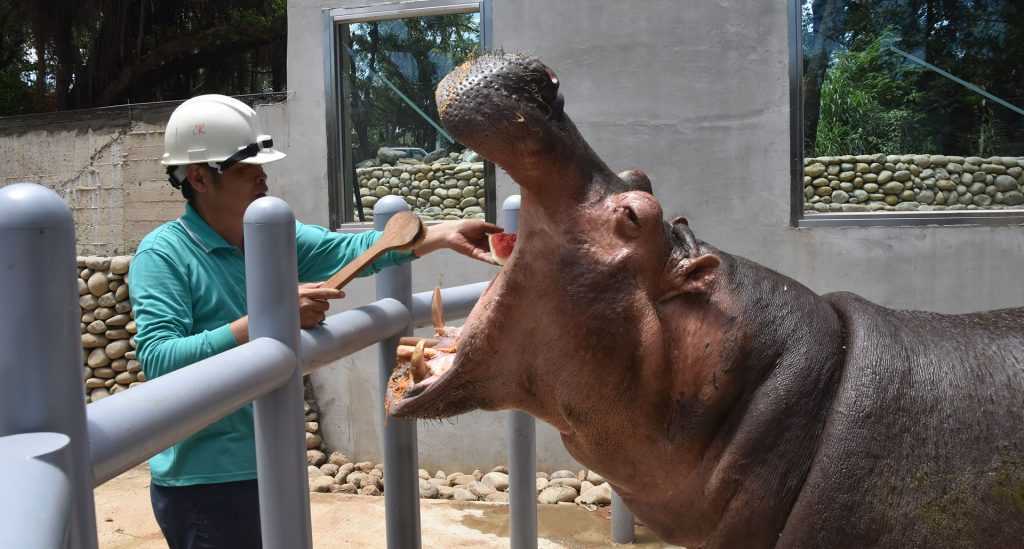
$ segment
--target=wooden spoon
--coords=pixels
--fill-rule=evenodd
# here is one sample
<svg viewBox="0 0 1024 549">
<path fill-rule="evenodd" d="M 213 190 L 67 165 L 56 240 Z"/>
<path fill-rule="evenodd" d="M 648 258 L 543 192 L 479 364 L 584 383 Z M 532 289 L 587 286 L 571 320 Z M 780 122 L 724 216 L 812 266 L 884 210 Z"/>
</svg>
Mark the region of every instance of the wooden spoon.
<svg viewBox="0 0 1024 549">
<path fill-rule="evenodd" d="M 405 250 L 410 249 L 421 242 L 425 236 L 426 230 L 420 218 L 411 211 L 402 211 L 393 215 L 386 225 L 380 238 L 369 248 L 357 258 L 342 268 L 325 282 L 322 286 L 337 289 L 341 289 L 354 278 L 357 274 L 383 254 L 392 250 Z"/>
</svg>

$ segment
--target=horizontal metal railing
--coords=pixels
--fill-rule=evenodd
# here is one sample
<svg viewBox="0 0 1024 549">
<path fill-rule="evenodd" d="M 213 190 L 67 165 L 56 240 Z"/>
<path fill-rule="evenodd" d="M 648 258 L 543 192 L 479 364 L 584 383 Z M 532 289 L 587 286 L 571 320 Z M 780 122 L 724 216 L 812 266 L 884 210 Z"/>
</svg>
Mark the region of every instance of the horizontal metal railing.
<svg viewBox="0 0 1024 549">
<path fill-rule="evenodd" d="M 240 407 L 280 386 L 295 367 L 296 356 L 284 345 L 273 339 L 261 338 L 154 379 L 121 393 L 98 401 L 87 406 L 87 424 L 94 485 L 98 486 L 148 459 L 157 453 L 235 411 Z"/>
</svg>

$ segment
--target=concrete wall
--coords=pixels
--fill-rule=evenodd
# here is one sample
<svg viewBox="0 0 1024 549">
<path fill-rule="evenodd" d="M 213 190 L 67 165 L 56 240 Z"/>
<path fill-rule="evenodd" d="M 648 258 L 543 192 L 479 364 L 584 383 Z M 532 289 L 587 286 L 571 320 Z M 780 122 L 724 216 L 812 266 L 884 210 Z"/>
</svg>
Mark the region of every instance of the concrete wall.
<svg viewBox="0 0 1024 549">
<path fill-rule="evenodd" d="M 667 215 L 687 215 L 698 236 L 730 252 L 749 257 L 821 291 L 851 290 L 888 306 L 954 312 L 1024 305 L 1019 279 L 1024 265 L 1024 233 L 1020 227 L 790 228 L 788 32 L 785 2 L 754 0 L 620 2 L 612 0 L 494 0 L 494 46 L 537 54 L 558 73 L 569 112 L 585 135 L 613 169 L 642 168 L 650 175 Z M 365 4 L 361 1 L 293 0 L 289 2 L 289 58 L 291 161 L 305 175 L 280 190 L 303 218 L 323 222 L 327 217 L 321 8 Z M 375 374 L 372 353 L 352 357 L 315 375 L 330 444 L 360 455 L 376 451 L 379 426 L 367 419 L 377 415 Z M 420 426 L 420 454 L 424 464 L 486 466 L 502 460 L 503 415 L 476 413 L 457 419 L 454 426 L 430 424 Z M 488 267 L 439 255 L 415 263 L 414 290 L 479 280 L 492 274 Z M 570 462 L 555 434 L 546 426 L 540 430 L 538 455 L 542 467 Z M 372 286 L 361 281 L 349 288 L 349 304 L 371 301 Z M 499 172 L 497 204 L 516 189 L 514 183 Z"/>
<path fill-rule="evenodd" d="M 648 172 L 667 215 L 686 214 L 697 235 L 729 252 L 745 256 L 799 280 L 819 292 L 850 290 L 889 306 L 955 312 L 1024 305 L 1019 279 L 1024 263 L 1024 230 L 1019 226 L 989 227 L 789 228 L 789 96 L 787 15 L 784 3 L 754 0 L 614 2 L 521 0 L 495 3 L 496 46 L 537 54 L 558 72 L 568 111 L 593 146 L 615 170 L 638 166 Z M 510 190 L 503 179 L 499 190 Z"/>
<path fill-rule="evenodd" d="M 159 160 L 163 151 L 163 129 L 177 101 L 143 106 L 97 109 L 0 118 L 0 186 L 13 182 L 30 181 L 51 187 L 66 200 L 73 213 L 79 254 L 109 256 L 133 253 L 140 240 L 157 225 L 181 215 L 184 202 L 179 192 L 170 186 Z M 277 145 L 288 151 L 287 118 L 287 102 L 257 105 L 256 109 L 265 130 L 273 136 Z M 283 178 L 280 165 L 271 164 L 266 167 L 271 178 Z"/>
</svg>

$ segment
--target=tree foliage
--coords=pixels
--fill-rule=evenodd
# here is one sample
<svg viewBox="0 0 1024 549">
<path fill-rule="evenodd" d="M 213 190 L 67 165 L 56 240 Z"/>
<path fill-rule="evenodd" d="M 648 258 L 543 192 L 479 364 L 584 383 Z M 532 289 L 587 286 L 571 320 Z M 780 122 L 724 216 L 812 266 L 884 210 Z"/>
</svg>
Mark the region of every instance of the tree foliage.
<svg viewBox="0 0 1024 549">
<path fill-rule="evenodd" d="M 185 98 L 207 92 L 238 94 L 285 90 L 286 0 L 220 0 L 214 3 L 206 0 L 0 0 L 0 115 Z"/>
<path fill-rule="evenodd" d="M 891 35 L 884 35 L 870 41 L 867 46 L 840 53 L 837 60 L 827 74 L 821 89 L 821 105 L 815 145 L 816 155 L 834 155 L 882 153 L 895 154 L 916 149 L 933 150 L 935 145 L 927 134 L 919 129 L 923 119 L 921 102 L 924 94 L 916 88 L 915 84 L 921 73 L 921 68 L 900 63 L 894 56 L 886 54 L 885 45 L 892 40 Z"/>
<path fill-rule="evenodd" d="M 894 52 L 888 45 L 917 57 L 1018 106 L 1024 106 L 1024 3 L 1014 0 L 804 0 L 803 13 L 805 154 L 848 154 L 861 149 L 865 152 L 920 152 L 955 154 L 1024 154 L 1024 117 Z"/>
<path fill-rule="evenodd" d="M 478 51 L 480 40 L 478 14 L 460 14 L 352 24 L 343 38 L 348 73 L 343 85 L 350 107 L 354 144 L 354 157 L 359 160 L 374 156 L 377 147 L 384 145 L 399 145 L 419 147 L 429 151 L 448 144 L 439 142 L 438 132 L 426 119 L 438 121 L 434 93 L 437 83 L 454 67 Z M 419 109 L 419 114 L 409 103 Z"/>
</svg>

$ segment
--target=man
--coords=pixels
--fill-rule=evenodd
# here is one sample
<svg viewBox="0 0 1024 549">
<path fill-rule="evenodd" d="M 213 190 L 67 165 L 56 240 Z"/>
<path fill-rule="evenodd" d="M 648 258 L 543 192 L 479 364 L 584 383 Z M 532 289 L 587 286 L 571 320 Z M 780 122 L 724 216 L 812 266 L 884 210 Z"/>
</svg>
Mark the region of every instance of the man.
<svg viewBox="0 0 1024 549">
<path fill-rule="evenodd" d="M 248 341 L 245 293 L 243 217 L 247 207 L 268 190 L 263 164 L 285 158 L 285 154 L 274 149 L 270 136 L 259 133 L 255 111 L 240 101 L 221 95 L 202 95 L 186 101 L 171 114 L 165 133 L 165 152 L 162 159 L 172 184 L 180 189 L 187 202 L 183 216 L 156 229 L 141 241 L 129 271 L 129 284 L 137 329 L 138 357 L 147 378 L 153 379 Z M 249 404 L 153 457 L 149 462 L 152 476 L 151 498 L 156 518 L 171 549 L 261 547 L 252 408 Z M 318 285 L 373 244 L 381 233 L 340 234 L 315 226 L 296 223 L 298 277 L 303 284 L 298 287 L 300 324 L 304 328 L 314 327 L 325 318 L 329 300 L 344 297 L 343 292 Z M 364 276 L 445 247 L 487 262 L 486 236 L 501 229 L 477 219 L 431 225 L 424 240 L 413 252 L 388 252 L 363 272 Z"/>
</svg>

